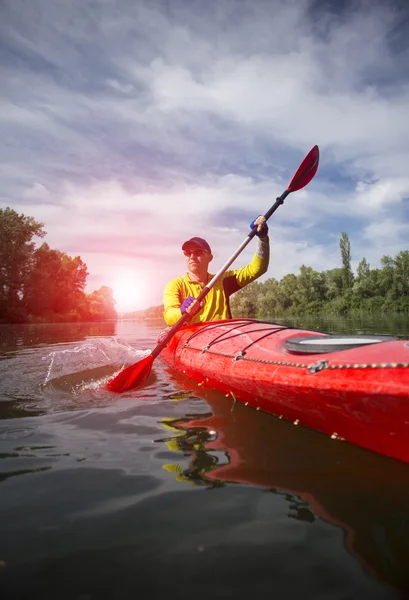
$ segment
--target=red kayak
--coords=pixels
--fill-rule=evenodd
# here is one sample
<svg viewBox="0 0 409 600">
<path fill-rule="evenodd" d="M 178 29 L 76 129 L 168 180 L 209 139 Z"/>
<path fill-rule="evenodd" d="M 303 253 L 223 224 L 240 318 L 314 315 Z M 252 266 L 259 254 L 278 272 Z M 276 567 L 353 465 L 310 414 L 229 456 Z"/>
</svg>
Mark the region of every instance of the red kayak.
<svg viewBox="0 0 409 600">
<path fill-rule="evenodd" d="M 204 323 L 185 326 L 176 333 L 161 353 L 163 360 L 177 371 L 206 387 L 217 389 L 233 399 L 274 415 L 387 456 L 409 463 L 409 342 L 388 336 L 337 336 L 290 328 L 272 323 L 248 319 Z"/>
</svg>

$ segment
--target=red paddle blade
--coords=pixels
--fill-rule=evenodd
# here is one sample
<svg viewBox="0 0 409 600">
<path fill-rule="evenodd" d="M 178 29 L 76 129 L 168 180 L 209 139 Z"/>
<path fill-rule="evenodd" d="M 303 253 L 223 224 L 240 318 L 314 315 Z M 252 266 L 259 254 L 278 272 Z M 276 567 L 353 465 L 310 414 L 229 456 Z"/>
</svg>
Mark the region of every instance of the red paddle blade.
<svg viewBox="0 0 409 600">
<path fill-rule="evenodd" d="M 107 389 L 112 392 L 121 393 L 134 388 L 141 384 L 150 374 L 154 359 L 151 355 L 134 364 L 133 364 L 119 372 L 117 376 L 110 380 L 106 385 Z"/>
<path fill-rule="evenodd" d="M 306 156 L 300 165 L 287 188 L 288 192 L 293 192 L 301 189 L 307 185 L 312 179 L 315 175 L 317 171 L 319 163 L 319 149 L 317 145 L 315 145 Z"/>
</svg>

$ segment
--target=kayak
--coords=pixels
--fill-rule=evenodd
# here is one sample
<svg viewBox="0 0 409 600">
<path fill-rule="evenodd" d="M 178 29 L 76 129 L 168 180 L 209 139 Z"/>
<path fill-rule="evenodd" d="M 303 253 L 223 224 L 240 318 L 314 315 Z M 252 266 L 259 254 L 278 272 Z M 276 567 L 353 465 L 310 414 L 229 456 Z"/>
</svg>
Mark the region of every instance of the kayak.
<svg viewBox="0 0 409 600">
<path fill-rule="evenodd" d="M 254 408 L 324 433 L 335 439 L 343 440 L 381 454 L 409 463 L 409 341 L 387 336 L 340 336 L 293 328 L 253 319 L 235 319 L 187 325 L 178 330 L 161 353 L 162 359 L 176 371 L 195 381 L 201 386 L 219 390 L 229 397 Z"/>
</svg>

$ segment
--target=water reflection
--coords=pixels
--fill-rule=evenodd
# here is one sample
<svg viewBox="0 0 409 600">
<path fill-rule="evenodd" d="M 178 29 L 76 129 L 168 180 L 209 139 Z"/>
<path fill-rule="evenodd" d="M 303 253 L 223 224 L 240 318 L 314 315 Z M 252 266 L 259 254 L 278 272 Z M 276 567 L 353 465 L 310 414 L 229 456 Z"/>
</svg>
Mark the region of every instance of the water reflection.
<svg viewBox="0 0 409 600">
<path fill-rule="evenodd" d="M 33 408 L 31 401 L 29 407 L 27 407 L 27 399 L 16 398 L 12 400 L 8 399 L 3 401 L 0 396 L 0 421 L 5 419 L 9 419 L 24 418 L 28 416 L 39 416 L 46 413 L 46 409 Z"/>
<path fill-rule="evenodd" d="M 262 487 L 285 497 L 288 502 L 288 517 L 309 522 L 322 518 L 344 530 L 346 547 L 370 574 L 400 590 L 407 590 L 409 583 L 407 568 L 409 553 L 409 466 L 383 457 L 256 411 L 212 391 L 196 393 L 205 397 L 213 412 L 199 418 L 176 419 L 166 425 L 176 432 L 166 440 L 172 449 L 177 449 L 190 459 L 187 467 L 164 465 L 167 470 L 175 472 L 179 481 L 187 481 L 207 486 L 235 483 Z M 182 387 L 190 384 L 178 377 L 178 385 Z"/>
<path fill-rule="evenodd" d="M 357 312 L 343 317 L 337 316 L 309 315 L 301 317 L 294 317 L 272 318 L 275 322 L 289 326 L 335 334 L 382 335 L 393 335 L 404 339 L 409 338 L 409 314 L 403 313 L 391 313 L 379 314 L 361 313 Z"/>
<path fill-rule="evenodd" d="M 158 443 L 165 443 L 168 448 L 171 452 L 181 452 L 183 456 L 188 458 L 188 467 L 182 467 L 176 462 L 167 463 L 163 465 L 163 469 L 167 471 L 175 474 L 176 481 L 189 483 L 196 486 L 218 487 L 224 485 L 224 481 L 213 480 L 208 479 L 208 474 L 218 467 L 218 458 L 214 456 L 208 451 L 206 446 L 209 440 L 213 438 L 213 433 L 206 427 L 199 427 L 195 426 L 190 428 L 185 418 L 179 419 L 162 419 L 162 426 L 172 434 L 168 437 L 156 440 Z"/>
<path fill-rule="evenodd" d="M 115 335 L 116 325 L 116 321 L 111 322 L 93 323 L 65 323 L 17 325 L 0 325 L 0 351 L 21 350 L 22 348 L 37 347 L 42 345 L 57 344 L 83 340 L 87 337 L 111 336 Z"/>
</svg>

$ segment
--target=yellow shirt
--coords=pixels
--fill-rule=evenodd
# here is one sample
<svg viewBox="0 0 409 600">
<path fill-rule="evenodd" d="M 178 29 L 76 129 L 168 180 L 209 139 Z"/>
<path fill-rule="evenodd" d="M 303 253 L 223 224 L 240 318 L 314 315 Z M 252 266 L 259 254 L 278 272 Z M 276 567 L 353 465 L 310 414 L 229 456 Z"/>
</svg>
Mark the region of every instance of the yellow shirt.
<svg viewBox="0 0 409 600">
<path fill-rule="evenodd" d="M 269 262 L 269 241 L 267 236 L 258 242 L 258 247 L 251 262 L 243 268 L 235 270 L 229 270 L 224 273 L 203 300 L 204 306 L 199 312 L 190 319 L 189 323 L 194 323 L 232 318 L 229 303 L 229 297 L 240 289 L 249 284 L 262 275 L 267 271 Z M 189 296 L 197 298 L 202 290 L 200 283 L 191 280 L 187 272 L 183 277 L 178 277 L 168 282 L 165 287 L 163 300 L 164 306 L 164 320 L 168 326 L 174 325 L 182 316 L 180 308 L 184 300 Z M 215 275 L 208 274 L 207 284 Z"/>
</svg>

